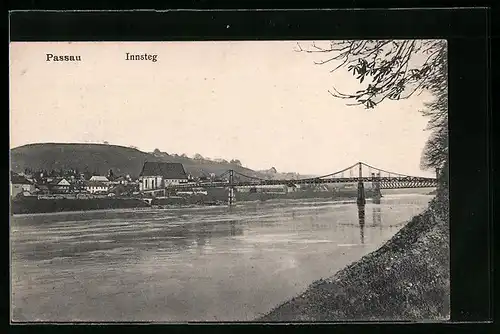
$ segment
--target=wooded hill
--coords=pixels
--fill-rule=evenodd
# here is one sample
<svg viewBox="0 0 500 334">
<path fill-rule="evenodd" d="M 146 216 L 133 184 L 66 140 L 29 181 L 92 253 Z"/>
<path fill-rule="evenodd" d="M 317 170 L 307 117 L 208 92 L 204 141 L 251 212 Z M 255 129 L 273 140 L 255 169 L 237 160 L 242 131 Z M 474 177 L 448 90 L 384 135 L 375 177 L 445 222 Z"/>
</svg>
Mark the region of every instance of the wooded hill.
<svg viewBox="0 0 500 334">
<path fill-rule="evenodd" d="M 145 161 L 175 162 L 183 164 L 186 172 L 196 177 L 207 176 L 211 173 L 219 175 L 230 169 L 249 176 L 269 178 L 265 173 L 257 172 L 236 164 L 198 159 L 192 159 L 187 157 L 159 152 L 151 153 L 142 152 L 135 148 L 103 144 L 79 144 L 43 143 L 20 146 L 11 150 L 11 169 L 15 172 L 22 172 L 27 168 L 34 170 L 61 170 L 76 169 L 81 172 L 87 172 L 105 175 L 111 168 L 115 175 L 129 175 L 134 178 L 138 177 Z"/>
</svg>

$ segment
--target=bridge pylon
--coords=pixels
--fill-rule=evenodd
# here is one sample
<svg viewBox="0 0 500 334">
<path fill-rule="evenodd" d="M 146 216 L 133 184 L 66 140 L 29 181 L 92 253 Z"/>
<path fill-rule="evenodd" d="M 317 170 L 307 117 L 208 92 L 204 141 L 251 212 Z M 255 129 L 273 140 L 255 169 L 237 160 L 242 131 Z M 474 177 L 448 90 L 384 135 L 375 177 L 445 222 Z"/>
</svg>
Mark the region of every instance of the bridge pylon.
<svg viewBox="0 0 500 334">
<path fill-rule="evenodd" d="M 357 197 L 357 205 L 360 206 L 364 206 L 366 203 L 366 198 L 365 194 L 364 185 L 362 177 L 362 164 L 360 161 L 358 164 L 359 171 L 358 178 L 358 185 L 357 190 L 358 188 Z"/>
<path fill-rule="evenodd" d="M 228 205 L 230 209 L 234 204 L 235 202 L 235 196 L 234 177 L 234 172 L 235 171 L 231 170 L 229 172 L 229 181 L 228 200 Z"/>
</svg>

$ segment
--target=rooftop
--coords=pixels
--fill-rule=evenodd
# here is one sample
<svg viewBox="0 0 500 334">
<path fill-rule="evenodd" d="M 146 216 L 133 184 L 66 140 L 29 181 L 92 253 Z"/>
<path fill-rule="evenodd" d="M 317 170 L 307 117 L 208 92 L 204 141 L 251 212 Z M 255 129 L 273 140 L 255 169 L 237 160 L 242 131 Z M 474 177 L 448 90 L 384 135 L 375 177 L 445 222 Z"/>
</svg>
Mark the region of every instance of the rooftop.
<svg viewBox="0 0 500 334">
<path fill-rule="evenodd" d="M 166 179 L 187 179 L 187 175 L 182 164 L 180 163 L 175 163 L 153 162 L 145 162 L 141 171 L 140 176 L 161 176 Z"/>
<path fill-rule="evenodd" d="M 90 180 L 93 181 L 107 182 L 110 180 L 105 176 L 101 176 L 96 175 L 92 176 Z"/>
<path fill-rule="evenodd" d="M 84 183 L 86 187 L 87 186 L 102 187 L 106 187 L 106 186 L 103 182 L 97 181 L 87 181 Z"/>
<path fill-rule="evenodd" d="M 54 178 L 50 181 L 47 183 L 50 185 L 58 185 L 63 181 L 65 181 L 69 183 L 66 179 L 67 178 L 57 177 L 55 178 Z"/>
<path fill-rule="evenodd" d="M 11 180 L 12 184 L 31 184 L 31 182 L 24 177 L 17 174 L 12 173 L 11 176 Z"/>
</svg>

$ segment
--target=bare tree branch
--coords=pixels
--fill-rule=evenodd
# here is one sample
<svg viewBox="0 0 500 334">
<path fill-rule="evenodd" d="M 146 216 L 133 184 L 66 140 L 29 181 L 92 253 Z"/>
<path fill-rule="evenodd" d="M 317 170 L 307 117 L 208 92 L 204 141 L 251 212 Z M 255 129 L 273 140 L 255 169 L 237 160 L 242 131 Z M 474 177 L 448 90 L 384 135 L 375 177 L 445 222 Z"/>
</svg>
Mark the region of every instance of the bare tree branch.
<svg viewBox="0 0 500 334">
<path fill-rule="evenodd" d="M 331 41 L 328 47 L 320 46 L 313 42 L 310 48 L 304 48 L 298 44 L 298 52 L 326 54 L 332 55 L 329 58 L 313 62 L 317 65 L 334 64 L 331 73 L 345 67 L 362 84 L 366 80 L 363 88 L 353 93 L 341 92 L 334 86 L 327 92 L 335 98 L 354 101 L 349 106 L 363 105 L 367 108 L 373 108 L 381 103 L 386 99 L 393 100 L 408 99 L 415 94 L 419 95 L 426 91 L 430 92 L 434 97 L 433 102 L 425 104 L 425 109 L 420 111 L 424 116 L 429 117 L 427 129 L 432 132 L 423 152 L 421 164 L 423 168 L 441 168 L 448 160 L 448 131 L 447 60 L 446 40 L 342 40 L 340 41 Z"/>
</svg>

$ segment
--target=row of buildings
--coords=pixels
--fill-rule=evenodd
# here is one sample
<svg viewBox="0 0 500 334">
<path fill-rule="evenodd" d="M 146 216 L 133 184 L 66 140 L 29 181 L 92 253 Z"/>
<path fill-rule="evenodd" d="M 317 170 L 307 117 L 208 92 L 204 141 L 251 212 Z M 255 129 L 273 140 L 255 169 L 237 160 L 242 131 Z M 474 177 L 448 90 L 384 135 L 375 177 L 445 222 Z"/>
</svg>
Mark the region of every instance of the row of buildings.
<svg viewBox="0 0 500 334">
<path fill-rule="evenodd" d="M 107 196 L 122 195 L 141 195 L 153 197 L 166 196 L 170 185 L 193 184 L 194 188 L 200 179 L 195 179 L 185 171 L 184 166 L 180 163 L 150 162 L 145 162 L 137 179 L 132 179 L 129 175 L 116 177 L 111 175 L 103 176 L 95 175 L 87 180 L 82 177 L 78 178 L 73 176 L 69 177 L 34 177 L 30 175 L 11 173 L 11 196 L 50 196 L 54 195 L 70 197 L 76 195 L 103 195 Z M 288 185 L 264 185 L 256 187 L 237 187 L 237 192 L 251 192 L 285 193 L 297 191 L 301 186 L 290 184 Z"/>
<path fill-rule="evenodd" d="M 138 179 L 132 179 L 129 175 L 116 177 L 96 175 L 87 180 L 82 177 L 52 177 L 41 175 L 30 175 L 23 173 L 17 173 L 11 172 L 10 187 L 10 193 L 12 197 L 21 196 L 38 196 L 88 194 L 93 195 L 110 195 L 135 194 L 142 193 L 155 195 L 155 192 L 162 191 L 170 185 L 186 183 L 192 179 L 186 172 L 182 164 L 178 163 L 167 163 L 145 162 L 141 171 Z"/>
<path fill-rule="evenodd" d="M 169 186 L 185 184 L 192 184 L 195 189 L 197 181 L 187 174 L 182 164 L 178 163 L 146 162 L 143 167 L 139 179 L 139 189 L 141 193 L 153 196 L 165 196 Z M 236 187 L 237 192 L 244 192 L 281 193 L 285 193 L 297 191 L 301 186 L 291 184 L 289 185 L 261 185 L 257 187 L 253 186 L 246 186 Z M 182 191 L 183 194 L 194 193 L 197 191 Z M 198 193 L 202 192 L 201 188 Z"/>
<path fill-rule="evenodd" d="M 10 188 L 10 193 L 12 197 L 21 196 L 42 196 L 68 194 L 105 194 L 114 193 L 119 190 L 138 188 L 138 184 L 127 176 L 110 179 L 108 177 L 96 175 L 87 180 L 82 178 L 68 177 L 48 177 L 41 175 L 34 176 L 22 173 L 18 174 L 11 171 Z"/>
</svg>

